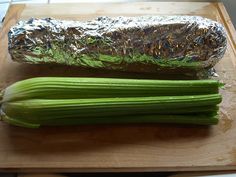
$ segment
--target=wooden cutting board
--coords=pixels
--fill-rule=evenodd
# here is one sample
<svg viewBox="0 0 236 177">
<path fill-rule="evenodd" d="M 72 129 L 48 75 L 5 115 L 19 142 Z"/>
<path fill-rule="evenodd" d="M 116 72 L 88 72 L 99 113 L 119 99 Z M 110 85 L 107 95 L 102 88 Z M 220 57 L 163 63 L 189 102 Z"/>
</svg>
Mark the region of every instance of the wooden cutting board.
<svg viewBox="0 0 236 177">
<path fill-rule="evenodd" d="M 235 119 L 236 113 L 236 59 L 235 32 L 227 13 L 221 3 L 198 3 L 176 2 L 168 2 L 150 3 L 144 3 L 92 4 L 78 4 L 12 5 L 9 10 L 0 33 L 0 89 L 15 81 L 36 76 L 44 76 L 48 75 L 53 76 L 98 76 L 121 77 L 131 77 L 130 75 L 123 73 L 103 71 L 96 71 L 66 67 L 44 66 L 35 66 L 15 63 L 10 60 L 7 50 L 7 33 L 10 27 L 16 23 L 19 19 L 27 19 L 31 17 L 53 17 L 63 19 L 86 20 L 103 15 L 112 16 L 123 15 L 130 16 L 150 14 L 156 15 L 161 14 L 167 15 L 174 14 L 201 15 L 221 22 L 226 27 L 228 38 L 228 46 L 226 54 L 220 63 L 216 67 L 217 72 L 220 76 L 220 80 L 226 83 L 225 89 L 221 91 L 223 95 L 223 101 L 221 105 L 221 119 L 219 125 L 210 127 L 200 126 L 166 125 L 149 124 L 143 125 L 120 125 L 57 127 L 34 129 L 27 129 L 11 126 L 4 123 L 0 122 L 0 171 L 60 171 L 67 172 L 124 171 L 157 171 L 222 170 L 236 170 L 236 123 Z M 141 75 L 131 75 L 134 77 L 141 77 Z"/>
</svg>

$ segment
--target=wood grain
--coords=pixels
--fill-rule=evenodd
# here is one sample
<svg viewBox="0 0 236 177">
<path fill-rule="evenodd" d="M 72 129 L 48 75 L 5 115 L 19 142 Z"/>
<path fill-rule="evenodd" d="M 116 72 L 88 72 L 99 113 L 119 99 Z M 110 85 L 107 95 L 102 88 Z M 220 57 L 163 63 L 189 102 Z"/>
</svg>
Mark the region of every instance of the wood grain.
<svg viewBox="0 0 236 177">
<path fill-rule="evenodd" d="M 26 5 L 12 5 L 9 10 L 0 33 L 0 88 L 3 88 L 15 81 L 36 76 L 43 76 L 47 75 L 54 76 L 92 76 L 115 77 L 149 77 L 146 76 L 106 71 L 96 71 L 67 67 L 45 66 L 38 66 L 14 63 L 10 59 L 7 50 L 7 33 L 10 27 L 15 24 L 18 20 L 33 17 L 54 17 L 64 19 L 86 20 L 102 15 L 112 16 L 123 15 L 131 16 L 149 14 L 177 14 L 200 15 L 219 21 L 224 25 L 227 31 L 228 41 L 228 47 L 225 55 L 221 62 L 216 66 L 217 73 L 220 75 L 220 79 L 226 84 L 225 89 L 222 89 L 223 99 L 221 106 L 221 119 L 219 125 L 210 127 L 198 126 L 164 125 L 157 124 L 131 125 L 83 126 L 42 128 L 33 130 L 10 126 L 4 123 L 0 122 L 0 171 L 20 171 L 24 172 L 31 171 L 50 172 L 54 171 L 73 172 L 122 171 L 153 171 L 228 170 L 236 170 L 236 123 L 235 119 L 236 109 L 236 71 L 235 32 L 226 12 L 223 8 L 222 4 L 214 3 L 160 2 L 162 3 L 142 3 L 86 4 L 60 4 L 38 5 L 34 4 Z"/>
</svg>

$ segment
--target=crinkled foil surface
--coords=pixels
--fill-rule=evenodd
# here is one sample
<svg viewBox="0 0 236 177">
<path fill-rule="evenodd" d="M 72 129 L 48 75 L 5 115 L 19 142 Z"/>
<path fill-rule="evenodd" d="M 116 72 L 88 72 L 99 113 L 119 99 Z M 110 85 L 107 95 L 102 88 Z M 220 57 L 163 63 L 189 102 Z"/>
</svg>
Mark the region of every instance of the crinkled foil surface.
<svg viewBox="0 0 236 177">
<path fill-rule="evenodd" d="M 196 70 L 208 69 L 214 66 L 224 55 L 226 48 L 226 35 L 223 26 L 215 21 L 197 16 L 140 16 L 138 17 L 118 17 L 114 18 L 104 17 L 99 17 L 91 21 L 65 21 L 48 18 L 44 19 L 31 19 L 27 21 L 21 21 L 9 30 L 9 52 L 13 60 L 20 62 L 24 62 L 36 64 L 47 63 L 54 63 L 86 67 L 141 72 L 154 72 L 160 70 Z"/>
</svg>

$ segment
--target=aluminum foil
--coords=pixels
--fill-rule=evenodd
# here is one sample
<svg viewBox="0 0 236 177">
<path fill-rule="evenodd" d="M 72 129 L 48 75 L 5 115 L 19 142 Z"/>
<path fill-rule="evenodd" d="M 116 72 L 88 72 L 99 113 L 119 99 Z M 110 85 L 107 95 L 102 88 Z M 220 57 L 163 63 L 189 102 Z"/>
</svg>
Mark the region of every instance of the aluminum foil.
<svg viewBox="0 0 236 177">
<path fill-rule="evenodd" d="M 33 18 L 26 21 L 21 21 L 10 29 L 9 34 L 9 52 L 13 60 L 20 62 L 33 63 L 31 64 L 53 63 L 94 68 L 140 72 L 173 71 L 178 72 L 199 71 L 213 67 L 223 56 L 226 50 L 226 34 L 222 25 L 212 20 L 196 16 L 152 16 L 124 17 L 120 16 L 115 18 L 103 17 L 99 17 L 91 21 L 72 21 L 58 20 L 50 18 L 42 19 L 37 19 Z"/>
</svg>

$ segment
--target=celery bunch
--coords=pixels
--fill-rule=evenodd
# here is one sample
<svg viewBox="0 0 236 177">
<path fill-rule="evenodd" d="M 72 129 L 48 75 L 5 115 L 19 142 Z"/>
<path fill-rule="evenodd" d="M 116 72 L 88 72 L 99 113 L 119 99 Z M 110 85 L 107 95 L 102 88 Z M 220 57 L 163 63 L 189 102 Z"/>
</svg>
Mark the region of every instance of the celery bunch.
<svg viewBox="0 0 236 177">
<path fill-rule="evenodd" d="M 183 80 L 179 81 L 171 80 L 148 80 L 126 79 L 99 78 L 38 77 L 17 82 L 8 87 L 2 92 L 1 111 L 1 117 L 3 121 L 20 126 L 32 128 L 42 125 L 65 125 L 117 123 L 177 123 L 210 125 L 218 122 L 218 105 L 221 101 L 221 97 L 218 92 L 220 85 L 218 81 L 212 80 Z"/>
</svg>

